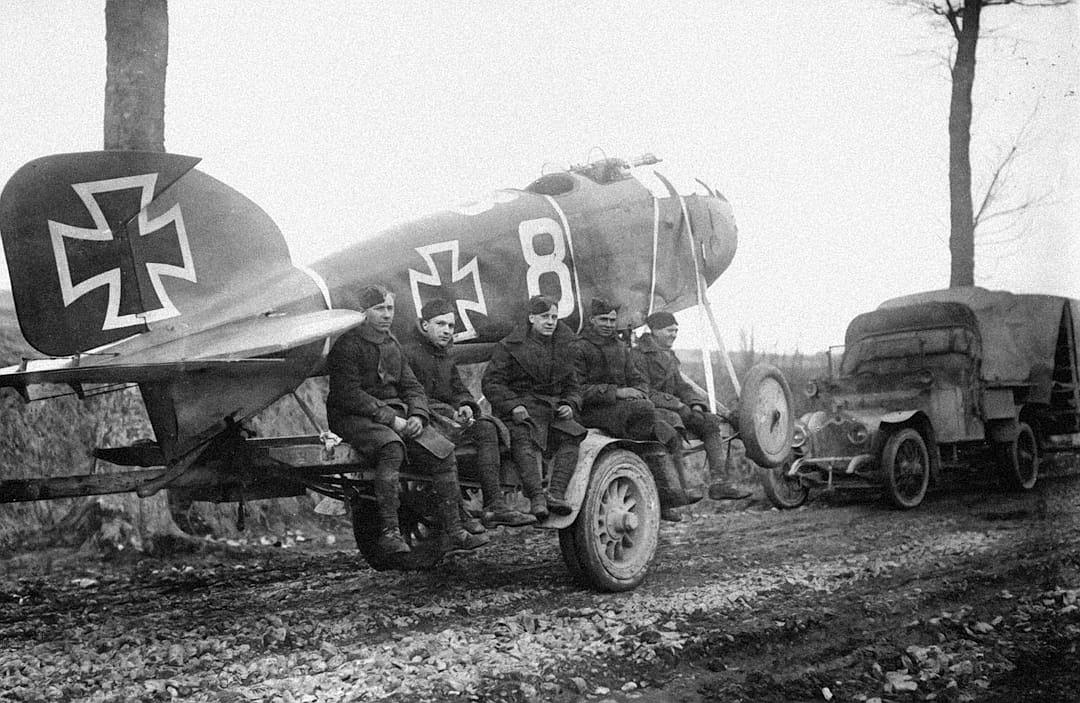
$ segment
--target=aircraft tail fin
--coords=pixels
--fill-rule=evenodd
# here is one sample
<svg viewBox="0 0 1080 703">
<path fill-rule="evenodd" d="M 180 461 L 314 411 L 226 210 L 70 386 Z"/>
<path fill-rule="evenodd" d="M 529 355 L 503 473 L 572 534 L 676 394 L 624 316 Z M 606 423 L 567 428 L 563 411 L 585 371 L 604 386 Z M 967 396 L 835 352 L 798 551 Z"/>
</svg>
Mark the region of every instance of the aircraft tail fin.
<svg viewBox="0 0 1080 703">
<path fill-rule="evenodd" d="M 9 270 L 15 305 L 23 335 L 34 348 L 49 356 L 67 356 L 94 350 L 149 332 L 157 332 L 149 345 L 226 322 L 225 309 L 236 312 L 232 300 L 256 278 L 249 274 L 257 270 L 264 281 L 270 276 L 307 278 L 292 267 L 287 247 L 277 226 L 263 210 L 232 188 L 195 169 L 198 158 L 166 153 L 123 151 L 104 151 L 53 155 L 31 161 L 16 172 L 0 194 L 0 229 Z M 307 279 L 306 293 L 318 296 L 317 288 Z"/>
</svg>

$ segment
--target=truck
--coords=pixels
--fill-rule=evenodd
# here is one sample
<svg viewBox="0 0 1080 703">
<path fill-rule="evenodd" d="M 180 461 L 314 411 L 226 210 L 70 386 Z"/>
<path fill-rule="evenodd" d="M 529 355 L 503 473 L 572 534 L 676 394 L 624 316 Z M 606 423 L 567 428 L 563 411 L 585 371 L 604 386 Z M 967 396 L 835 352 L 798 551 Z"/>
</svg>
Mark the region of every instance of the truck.
<svg viewBox="0 0 1080 703">
<path fill-rule="evenodd" d="M 951 472 L 965 472 L 1022 492 L 1035 487 L 1042 457 L 1080 449 L 1080 393 L 1076 331 L 1080 317 L 1080 300 L 1050 295 L 1018 294 L 975 287 L 958 287 L 903 296 L 884 301 L 877 309 L 856 316 L 848 325 L 842 349 L 829 349 L 828 376 L 808 382 L 805 392 L 812 407 L 795 422 L 790 459 L 762 474 L 764 490 L 774 505 L 785 510 L 802 505 L 814 489 L 880 491 L 896 509 L 913 509 L 921 504 L 930 488 Z"/>
</svg>

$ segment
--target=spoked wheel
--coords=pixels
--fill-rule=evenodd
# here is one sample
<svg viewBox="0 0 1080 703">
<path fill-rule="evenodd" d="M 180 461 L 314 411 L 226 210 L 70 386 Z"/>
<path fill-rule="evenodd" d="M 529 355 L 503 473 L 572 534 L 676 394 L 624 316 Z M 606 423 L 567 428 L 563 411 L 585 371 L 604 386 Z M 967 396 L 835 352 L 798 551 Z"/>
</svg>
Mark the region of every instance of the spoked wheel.
<svg viewBox="0 0 1080 703">
<path fill-rule="evenodd" d="M 882 468 L 885 474 L 887 499 L 896 507 L 903 509 L 911 509 L 917 507 L 925 497 L 929 483 L 930 468 L 929 455 L 924 439 L 916 429 L 904 428 L 890 436 L 886 442 L 882 454 Z"/>
<path fill-rule="evenodd" d="M 780 509 L 791 509 L 798 508 L 806 502 L 809 494 L 809 487 L 803 484 L 799 478 L 788 477 L 787 473 L 791 468 L 791 461 L 786 461 L 780 467 L 760 470 L 760 478 L 762 486 L 767 497 L 774 506 Z"/>
<path fill-rule="evenodd" d="M 574 523 L 562 532 L 573 531 L 559 540 L 570 572 L 576 578 L 600 590 L 616 592 L 634 588 L 643 580 L 656 550 L 659 527 L 660 506 L 656 486 L 646 463 L 634 453 L 623 449 L 616 449 L 605 454 L 593 464 L 584 502 Z"/>
<path fill-rule="evenodd" d="M 429 485 L 413 482 L 406 482 L 400 494 L 399 523 L 402 535 L 411 548 L 411 552 L 404 554 L 386 554 L 376 546 L 380 531 L 375 501 L 367 496 L 354 499 L 350 502 L 354 535 L 358 549 L 368 564 L 376 570 L 425 570 L 433 568 L 445 553 L 443 534 L 436 516 L 437 498 Z"/>
<path fill-rule="evenodd" d="M 1012 441 L 996 443 L 994 447 L 998 469 L 1007 487 L 1012 490 L 1021 491 L 1031 490 L 1037 482 L 1039 461 L 1038 448 L 1034 432 L 1028 423 L 1020 423 L 1016 438 Z"/>
<path fill-rule="evenodd" d="M 782 465 L 789 458 L 794 431 L 793 400 L 789 385 L 779 369 L 766 363 L 759 363 L 752 367 L 744 379 L 739 404 L 738 429 L 746 450 L 747 457 L 762 467 L 770 468 Z"/>
</svg>

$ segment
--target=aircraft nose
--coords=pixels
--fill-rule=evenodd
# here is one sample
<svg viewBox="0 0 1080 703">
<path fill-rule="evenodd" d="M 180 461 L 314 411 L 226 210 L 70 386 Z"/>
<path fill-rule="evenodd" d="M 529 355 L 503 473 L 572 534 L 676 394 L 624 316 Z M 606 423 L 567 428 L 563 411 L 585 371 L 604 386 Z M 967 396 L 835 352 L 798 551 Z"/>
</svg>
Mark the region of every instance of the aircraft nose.
<svg viewBox="0 0 1080 703">
<path fill-rule="evenodd" d="M 713 190 L 713 194 L 705 198 L 707 214 L 707 221 L 695 229 L 704 267 L 703 274 L 710 285 L 729 267 L 737 247 L 737 229 L 732 208 L 726 197 Z"/>
</svg>

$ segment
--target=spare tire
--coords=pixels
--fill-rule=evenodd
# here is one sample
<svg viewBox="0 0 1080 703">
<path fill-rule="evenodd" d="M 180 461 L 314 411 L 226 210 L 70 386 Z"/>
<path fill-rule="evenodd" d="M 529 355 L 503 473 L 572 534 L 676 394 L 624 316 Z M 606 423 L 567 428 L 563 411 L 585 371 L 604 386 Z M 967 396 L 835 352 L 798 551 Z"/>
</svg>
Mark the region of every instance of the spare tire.
<svg viewBox="0 0 1080 703">
<path fill-rule="evenodd" d="M 747 457 L 763 468 L 774 468 L 782 465 L 790 454 L 794 428 L 793 399 L 789 385 L 780 370 L 771 364 L 760 363 L 753 366 L 743 380 L 738 416 L 738 429 L 746 449 Z"/>
</svg>

